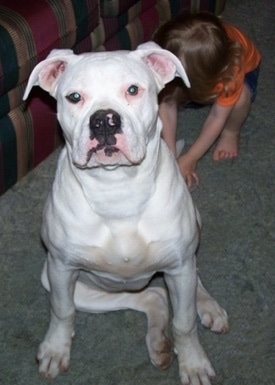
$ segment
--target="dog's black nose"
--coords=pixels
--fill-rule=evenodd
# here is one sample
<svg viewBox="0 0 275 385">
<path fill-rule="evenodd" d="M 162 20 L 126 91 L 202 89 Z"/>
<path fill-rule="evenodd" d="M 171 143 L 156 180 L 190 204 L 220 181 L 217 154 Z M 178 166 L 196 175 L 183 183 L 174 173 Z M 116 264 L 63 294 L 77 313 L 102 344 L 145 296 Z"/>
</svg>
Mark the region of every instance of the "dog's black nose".
<svg viewBox="0 0 275 385">
<path fill-rule="evenodd" d="M 116 144 L 115 134 L 121 133 L 121 119 L 119 114 L 113 110 L 108 109 L 106 110 L 99 110 L 94 113 L 90 118 L 90 137 L 92 140 L 95 139 L 99 142 L 99 145 L 104 146 L 111 146 Z"/>
</svg>

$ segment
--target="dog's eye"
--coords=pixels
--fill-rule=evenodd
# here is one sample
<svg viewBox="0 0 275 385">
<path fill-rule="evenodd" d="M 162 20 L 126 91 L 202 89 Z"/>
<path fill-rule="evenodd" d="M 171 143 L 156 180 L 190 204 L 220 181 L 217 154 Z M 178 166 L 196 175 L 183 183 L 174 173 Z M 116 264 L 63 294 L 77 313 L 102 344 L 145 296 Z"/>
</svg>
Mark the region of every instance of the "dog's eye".
<svg viewBox="0 0 275 385">
<path fill-rule="evenodd" d="M 127 93 L 132 96 L 139 94 L 138 93 L 138 86 L 134 85 L 132 85 L 128 88 Z"/>
<path fill-rule="evenodd" d="M 75 104 L 79 102 L 81 100 L 81 96 L 78 92 L 74 92 L 65 97 L 69 100 L 69 101 Z"/>
</svg>

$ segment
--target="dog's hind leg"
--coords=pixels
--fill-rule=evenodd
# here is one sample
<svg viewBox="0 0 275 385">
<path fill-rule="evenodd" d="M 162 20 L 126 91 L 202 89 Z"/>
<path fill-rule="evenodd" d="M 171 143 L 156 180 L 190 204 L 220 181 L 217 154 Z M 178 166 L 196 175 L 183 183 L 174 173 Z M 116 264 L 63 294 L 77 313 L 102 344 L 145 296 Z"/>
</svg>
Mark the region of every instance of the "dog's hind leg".
<svg viewBox="0 0 275 385">
<path fill-rule="evenodd" d="M 160 287 L 151 287 L 146 290 L 147 294 L 147 298 L 143 305 L 147 312 L 148 324 L 148 331 L 146 337 L 147 346 L 152 364 L 162 371 L 169 366 L 173 359 L 172 344 L 167 336 L 169 315 L 167 294 L 166 290 Z"/>
<path fill-rule="evenodd" d="M 208 292 L 204 287 L 199 277 L 198 276 L 197 297 L 197 308 L 198 314 L 201 320 L 201 324 L 213 331 L 219 333 L 224 333 L 228 331 L 228 317 L 226 312 Z"/>
<path fill-rule="evenodd" d="M 148 329 L 146 337 L 146 343 L 151 361 L 158 369 L 166 369 L 171 362 L 173 357 L 171 349 L 171 344 L 167 336 L 168 322 L 169 317 L 167 295 L 165 289 L 158 287 L 151 287 L 139 292 L 123 292 L 113 293 L 96 290 L 78 281 L 76 284 L 74 299 L 76 310 L 94 313 L 113 311 L 127 309 L 137 310 L 146 313 L 148 324 Z"/>
</svg>

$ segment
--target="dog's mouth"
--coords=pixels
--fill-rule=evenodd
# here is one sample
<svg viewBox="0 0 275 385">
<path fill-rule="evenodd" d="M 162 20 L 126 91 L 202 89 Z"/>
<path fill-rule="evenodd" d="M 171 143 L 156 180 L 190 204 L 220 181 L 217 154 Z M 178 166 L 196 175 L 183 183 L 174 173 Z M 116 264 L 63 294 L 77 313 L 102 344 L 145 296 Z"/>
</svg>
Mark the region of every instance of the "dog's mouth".
<svg viewBox="0 0 275 385">
<path fill-rule="evenodd" d="M 83 169 L 97 166 L 101 165 L 106 167 L 108 166 L 113 166 L 119 162 L 119 154 L 121 154 L 121 150 L 114 146 L 97 144 L 97 145 L 89 149 L 84 159 L 81 162 L 81 158 L 75 159 L 73 160 L 73 164 L 78 168 Z M 115 153 L 118 156 L 114 156 Z M 93 157 L 93 162 L 92 160 Z"/>
<path fill-rule="evenodd" d="M 98 145 L 97 146 L 90 149 L 87 154 L 87 163 L 88 163 L 92 156 L 94 154 L 101 150 L 103 150 L 106 157 L 112 157 L 113 154 L 120 151 L 117 147 L 110 145 L 106 144 L 108 145 L 98 143 Z"/>
</svg>

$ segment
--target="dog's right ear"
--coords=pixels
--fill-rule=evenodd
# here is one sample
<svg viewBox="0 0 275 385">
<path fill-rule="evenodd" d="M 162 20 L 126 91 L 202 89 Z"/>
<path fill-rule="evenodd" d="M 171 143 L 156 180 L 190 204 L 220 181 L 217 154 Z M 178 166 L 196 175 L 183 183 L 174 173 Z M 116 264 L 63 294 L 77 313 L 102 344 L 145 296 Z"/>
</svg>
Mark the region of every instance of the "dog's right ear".
<svg viewBox="0 0 275 385">
<path fill-rule="evenodd" d="M 58 49 L 51 51 L 47 58 L 36 65 L 31 74 L 26 88 L 24 93 L 23 100 L 26 100 L 31 90 L 34 85 L 39 85 L 43 89 L 48 92 L 54 97 L 55 93 L 56 85 L 61 75 L 64 71 L 68 63 L 73 57 L 77 57 L 72 50 L 67 49 L 61 50 Z"/>
<path fill-rule="evenodd" d="M 140 57 L 147 66 L 151 69 L 159 83 L 161 89 L 165 87 L 163 86 L 168 83 L 172 80 L 177 76 L 181 77 L 186 86 L 190 89 L 190 83 L 188 77 L 184 68 L 182 64 L 178 58 L 171 52 L 167 50 L 163 49 L 153 41 L 149 41 L 138 46 L 136 50 L 131 52 L 131 55 Z"/>
</svg>

